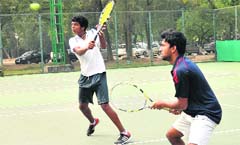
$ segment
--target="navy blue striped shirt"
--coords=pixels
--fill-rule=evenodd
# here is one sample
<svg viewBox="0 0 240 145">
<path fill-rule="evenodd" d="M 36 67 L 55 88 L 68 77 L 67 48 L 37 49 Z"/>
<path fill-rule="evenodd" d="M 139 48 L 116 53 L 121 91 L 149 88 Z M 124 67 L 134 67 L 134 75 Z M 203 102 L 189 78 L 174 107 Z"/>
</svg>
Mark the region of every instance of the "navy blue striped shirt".
<svg viewBox="0 0 240 145">
<path fill-rule="evenodd" d="M 222 110 L 220 105 L 214 93 L 208 83 L 203 74 L 196 64 L 187 58 L 182 56 L 179 56 L 176 60 L 172 70 L 171 72 L 175 86 L 175 88 L 176 92 L 175 97 L 188 98 L 188 106 L 186 110 L 184 110 L 185 113 L 193 117 L 197 115 L 205 115 L 211 119 L 213 121 L 218 124 L 220 123 L 222 115 Z"/>
</svg>

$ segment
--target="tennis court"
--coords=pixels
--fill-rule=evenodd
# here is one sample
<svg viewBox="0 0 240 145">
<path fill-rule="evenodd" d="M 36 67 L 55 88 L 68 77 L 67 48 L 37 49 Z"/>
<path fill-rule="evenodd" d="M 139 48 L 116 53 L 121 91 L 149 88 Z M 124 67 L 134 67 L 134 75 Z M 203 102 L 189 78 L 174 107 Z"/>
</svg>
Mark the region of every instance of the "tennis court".
<svg viewBox="0 0 240 145">
<path fill-rule="evenodd" d="M 112 145 L 118 136 L 118 131 L 107 116 L 104 113 L 98 105 L 91 106 L 94 115 L 100 118 L 100 124 L 96 127 L 96 131 L 93 136 L 87 137 L 86 130 L 89 124 L 78 109 L 78 100 L 77 96 L 78 92 L 77 80 L 79 76 L 79 72 L 72 72 L 70 73 L 62 73 L 33 75 L 13 76 L 0 78 L 0 126 L 1 130 L 0 137 L 0 144 L 3 145 Z M 240 144 L 239 138 L 240 136 L 240 127 L 239 123 L 240 119 L 240 108 L 239 104 L 240 100 L 240 63 L 228 62 L 212 62 L 210 63 L 200 63 L 198 64 L 218 98 L 223 108 L 223 118 L 221 124 L 216 128 L 209 145 L 236 145 Z M 132 138 L 129 144 L 144 145 L 170 145 L 165 137 L 165 133 L 177 117 L 165 111 L 147 110 L 134 113 L 128 113 L 117 111 L 124 125 L 132 134 Z M 118 82 L 125 81 L 130 81 L 138 85 L 142 88 L 154 99 L 172 99 L 174 94 L 174 88 L 170 72 L 172 65 L 161 66 L 121 69 L 111 69 L 107 70 L 108 83 L 109 88 Z"/>
</svg>

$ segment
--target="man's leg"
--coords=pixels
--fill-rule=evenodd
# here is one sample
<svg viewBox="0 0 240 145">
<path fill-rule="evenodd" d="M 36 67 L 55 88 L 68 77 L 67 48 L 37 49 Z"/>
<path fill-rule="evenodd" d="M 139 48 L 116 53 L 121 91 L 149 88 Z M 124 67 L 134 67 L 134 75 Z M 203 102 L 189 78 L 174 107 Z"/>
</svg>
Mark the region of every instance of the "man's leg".
<svg viewBox="0 0 240 145">
<path fill-rule="evenodd" d="M 117 114 L 111 107 L 108 103 L 104 103 L 106 104 L 101 104 L 101 106 L 104 111 L 112 121 L 118 129 L 120 133 L 120 135 L 118 139 L 116 139 L 118 140 L 113 143 L 115 144 L 123 144 L 127 142 L 131 137 L 131 136 L 130 132 L 126 131 L 123 126 Z"/>
<path fill-rule="evenodd" d="M 89 136 L 94 133 L 95 130 L 95 126 L 99 123 L 99 119 L 98 118 L 94 118 L 90 109 L 88 105 L 90 104 L 88 103 L 93 103 L 93 98 L 92 100 L 93 94 L 93 93 L 92 89 L 88 88 L 79 88 L 79 108 L 85 117 L 89 120 L 90 124 L 87 131 L 87 136 Z"/>
<path fill-rule="evenodd" d="M 81 111 L 84 115 L 89 121 L 90 123 L 89 127 L 87 131 L 87 136 L 89 136 L 94 133 L 95 129 L 95 126 L 99 123 L 99 119 L 97 118 L 93 118 L 90 108 L 88 107 L 88 103 L 80 103 L 80 107 L 79 107 Z"/>
<path fill-rule="evenodd" d="M 98 104 L 102 106 L 101 107 L 103 110 L 108 116 L 112 121 L 118 129 L 120 132 L 124 132 L 125 130 L 117 114 L 112 108 L 109 104 L 109 98 L 107 82 L 106 73 L 102 73 L 101 77 L 101 81 L 99 85 L 97 86 L 96 86 L 95 90 L 98 101 Z"/>
<path fill-rule="evenodd" d="M 88 107 L 88 103 L 80 103 L 79 108 L 84 115 L 89 121 L 91 123 L 95 122 L 94 121 L 94 119 L 91 112 L 90 108 Z"/>
<path fill-rule="evenodd" d="M 90 88 L 79 88 L 79 108 L 80 110 L 89 121 L 91 123 L 95 122 L 94 121 L 94 118 L 93 117 L 90 109 L 88 105 L 90 104 L 88 103 L 93 103 L 93 98 L 92 100 L 93 92 Z"/>
<path fill-rule="evenodd" d="M 182 112 L 178 119 L 174 122 L 173 126 L 169 129 L 166 135 L 166 136 L 171 144 L 174 145 L 185 145 L 184 140 L 183 142 L 182 138 L 184 135 L 187 139 L 189 135 L 189 129 L 191 125 L 192 119 L 192 117 L 188 115 L 183 112 Z"/>
<path fill-rule="evenodd" d="M 121 144 L 125 143 L 129 140 L 131 136 L 130 132 L 126 131 L 123 126 L 117 114 L 112 108 L 109 104 L 108 86 L 107 85 L 106 73 L 103 73 L 102 76 L 101 82 L 96 88 L 96 93 L 98 100 L 98 104 L 100 104 L 103 110 L 108 116 L 112 121 L 118 129 L 120 133 L 120 135 L 116 142 L 113 143 L 117 144 Z"/>
<path fill-rule="evenodd" d="M 104 104 L 101 104 L 101 106 L 103 110 L 108 116 L 112 121 L 118 129 L 120 132 L 124 132 L 125 130 L 117 114 L 108 103 Z"/>
<path fill-rule="evenodd" d="M 197 115 L 193 120 L 191 125 L 189 137 L 189 144 L 187 145 L 207 145 L 214 130 L 216 126 L 216 123 L 214 122 L 206 116 L 202 115 Z"/>
<path fill-rule="evenodd" d="M 183 137 L 183 134 L 174 128 L 170 128 L 167 133 L 166 136 L 171 144 L 174 145 L 185 145 L 185 144 L 181 138 Z"/>
</svg>

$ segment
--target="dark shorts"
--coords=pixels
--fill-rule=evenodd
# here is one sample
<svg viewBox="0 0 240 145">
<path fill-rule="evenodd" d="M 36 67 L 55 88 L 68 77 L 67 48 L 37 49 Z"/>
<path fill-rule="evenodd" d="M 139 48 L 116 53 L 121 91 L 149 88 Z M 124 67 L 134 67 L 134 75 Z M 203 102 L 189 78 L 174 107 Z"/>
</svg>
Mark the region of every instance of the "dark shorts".
<svg viewBox="0 0 240 145">
<path fill-rule="evenodd" d="M 93 103 L 93 97 L 94 93 L 96 94 L 99 106 L 101 104 L 107 103 L 109 102 L 108 89 L 107 83 L 106 72 L 103 72 L 105 73 L 97 74 L 88 77 L 81 75 L 79 81 L 78 80 L 79 86 L 79 102 L 82 103 Z"/>
</svg>

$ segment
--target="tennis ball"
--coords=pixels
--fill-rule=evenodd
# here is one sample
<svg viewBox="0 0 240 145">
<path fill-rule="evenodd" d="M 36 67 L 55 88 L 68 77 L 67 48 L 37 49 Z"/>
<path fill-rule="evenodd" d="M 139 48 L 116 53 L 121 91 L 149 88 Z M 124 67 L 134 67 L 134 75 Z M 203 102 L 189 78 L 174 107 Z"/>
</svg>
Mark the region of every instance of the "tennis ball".
<svg viewBox="0 0 240 145">
<path fill-rule="evenodd" d="M 38 11 L 41 7 L 39 3 L 31 3 L 30 5 L 30 9 L 36 11 Z"/>
<path fill-rule="evenodd" d="M 182 0 L 183 4 L 186 4 L 188 1 L 189 0 Z"/>
</svg>

